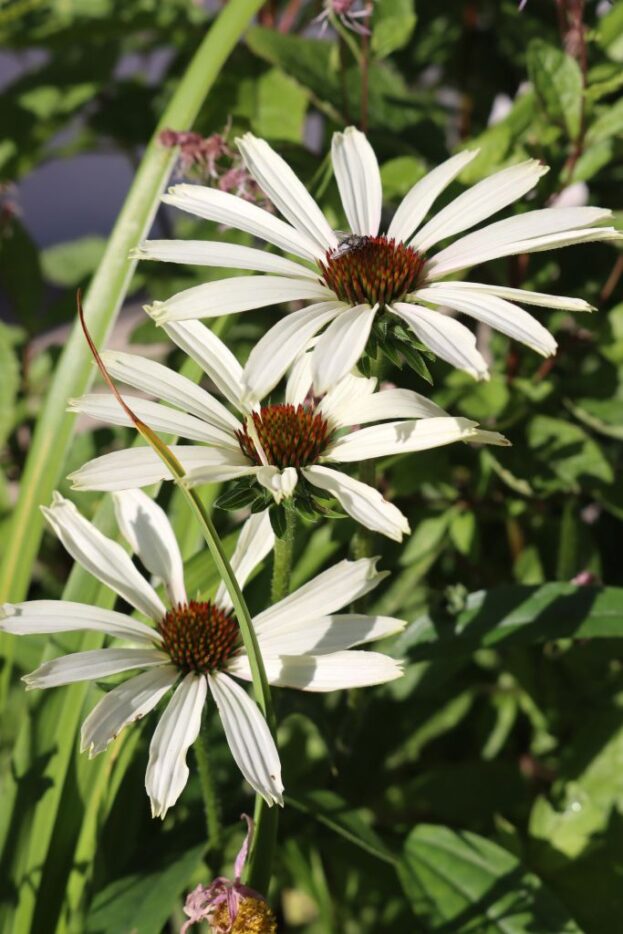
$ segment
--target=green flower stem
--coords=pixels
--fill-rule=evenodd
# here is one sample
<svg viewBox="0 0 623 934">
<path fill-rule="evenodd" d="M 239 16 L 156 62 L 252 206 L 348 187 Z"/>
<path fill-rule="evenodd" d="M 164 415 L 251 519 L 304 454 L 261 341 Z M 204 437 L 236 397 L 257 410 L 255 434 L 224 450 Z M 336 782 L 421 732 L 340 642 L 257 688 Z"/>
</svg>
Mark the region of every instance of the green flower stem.
<svg viewBox="0 0 623 934">
<path fill-rule="evenodd" d="M 105 344 L 125 297 L 137 263 L 127 256 L 148 233 L 158 206 L 160 194 L 169 177 L 175 158 L 174 152 L 161 146 L 158 141 L 159 132 L 167 127 L 180 131 L 191 127 L 222 68 L 252 18 L 262 5 L 263 0 L 229 0 L 211 26 L 182 77 L 151 139 L 107 245 L 105 253 L 90 286 L 85 303 L 90 327 L 98 347 Z M 61 476 L 73 435 L 75 415 L 67 412 L 67 401 L 86 392 L 91 384 L 94 372 L 80 329 L 77 325 L 72 331 L 61 357 L 37 422 L 20 486 L 20 493 L 7 534 L 10 547 L 6 548 L 0 570 L 0 603 L 6 600 L 16 602 L 25 599 L 42 534 L 43 524 L 39 506 L 47 504 Z M 0 683 L 0 693 L 8 688 L 13 648 L 12 637 L 0 637 L 0 648 L 6 656 Z"/>
<path fill-rule="evenodd" d="M 193 748 L 196 758 L 205 811 L 209 850 L 209 861 L 213 871 L 218 872 L 223 845 L 223 839 L 220 803 L 216 787 L 211 758 L 210 742 L 208 734 L 206 712 L 204 711 L 199 737 Z"/>
<path fill-rule="evenodd" d="M 296 514 L 294 509 L 285 508 L 286 525 L 283 536 L 275 538 L 271 592 L 271 603 L 275 603 L 287 596 L 290 591 L 290 585 L 296 522 Z"/>
</svg>

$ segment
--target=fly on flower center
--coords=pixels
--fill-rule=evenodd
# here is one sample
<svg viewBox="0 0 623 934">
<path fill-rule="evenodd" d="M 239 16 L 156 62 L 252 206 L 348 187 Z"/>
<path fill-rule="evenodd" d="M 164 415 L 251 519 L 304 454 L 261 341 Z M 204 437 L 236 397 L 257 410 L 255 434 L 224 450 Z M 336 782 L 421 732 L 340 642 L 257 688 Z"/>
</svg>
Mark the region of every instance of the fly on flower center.
<svg viewBox="0 0 623 934">
<path fill-rule="evenodd" d="M 311 406 L 306 405 L 277 404 L 262 407 L 259 412 L 254 412 L 252 416 L 257 438 L 269 464 L 282 469 L 289 467 L 304 467 L 315 463 L 327 447 L 331 439 L 332 430 L 327 420 Z M 248 425 L 236 433 L 242 451 L 258 466 L 263 463 L 254 440 L 249 433 Z"/>
<path fill-rule="evenodd" d="M 334 249 L 326 253 L 325 261 L 319 262 L 325 284 L 335 293 L 340 300 L 354 304 L 384 305 L 402 299 L 417 287 L 424 264 L 424 259 L 417 251 L 401 242 L 382 236 L 348 236 Z"/>
<path fill-rule="evenodd" d="M 190 601 L 186 604 L 179 604 L 171 608 L 157 626 L 162 638 L 162 648 L 170 656 L 172 663 L 186 673 L 193 671 L 207 673 L 221 669 L 229 658 L 233 655 L 239 644 L 239 626 L 234 616 L 211 602 Z"/>
</svg>

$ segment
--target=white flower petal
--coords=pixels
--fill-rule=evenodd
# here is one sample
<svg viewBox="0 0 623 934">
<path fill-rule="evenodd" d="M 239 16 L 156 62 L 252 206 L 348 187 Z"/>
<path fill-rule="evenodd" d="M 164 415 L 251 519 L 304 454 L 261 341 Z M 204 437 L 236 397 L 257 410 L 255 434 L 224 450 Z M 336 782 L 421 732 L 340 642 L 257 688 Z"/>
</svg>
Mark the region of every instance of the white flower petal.
<svg viewBox="0 0 623 934">
<path fill-rule="evenodd" d="M 124 727 L 142 718 L 154 708 L 179 677 L 179 670 L 171 665 L 163 665 L 133 677 L 114 688 L 101 699 L 83 723 L 81 730 L 81 752 L 87 752 L 90 758 L 104 751 L 119 734 Z"/>
<path fill-rule="evenodd" d="M 36 600 L 0 606 L 0 631 L 18 635 L 50 634 L 82 630 L 99 631 L 115 637 L 152 645 L 161 641 L 161 636 L 157 631 L 141 622 L 121 613 L 84 604 L 61 600 Z"/>
<path fill-rule="evenodd" d="M 202 713 L 207 694 L 206 677 L 190 672 L 177 688 L 158 723 L 150 743 L 149 760 L 145 780 L 145 786 L 151 802 L 152 816 L 164 818 L 169 808 L 176 803 L 188 780 L 189 770 L 186 761 L 187 751 L 199 735 Z"/>
<path fill-rule="evenodd" d="M 432 218 L 411 241 L 411 246 L 424 253 L 437 242 L 474 226 L 484 219 L 496 213 L 521 197 L 534 187 L 549 168 L 534 160 L 528 160 L 522 163 L 501 170 L 478 183 L 459 196 Z"/>
<path fill-rule="evenodd" d="M 160 325 L 175 321 L 216 317 L 265 307 L 269 305 L 305 299 L 334 300 L 333 292 L 319 283 L 307 280 L 265 275 L 236 277 L 210 282 L 184 290 L 164 302 L 155 302 L 149 309 L 149 313 L 156 323 Z"/>
<path fill-rule="evenodd" d="M 295 405 L 302 404 L 312 389 L 312 354 L 308 352 L 301 355 L 292 366 L 287 381 L 285 393 L 285 400 L 286 404 Z"/>
<path fill-rule="evenodd" d="M 304 352 L 310 341 L 319 330 L 348 308 L 347 304 L 336 301 L 331 301 L 312 305 L 286 315 L 276 324 L 265 333 L 251 351 L 243 373 L 245 397 L 254 400 L 261 400 L 274 388 L 297 357 Z"/>
<path fill-rule="evenodd" d="M 363 235 L 376 236 L 380 223 L 382 203 L 382 188 L 378 163 L 372 147 L 363 133 L 353 127 L 349 127 L 342 133 L 334 133 L 331 151 L 333 166 L 344 210 L 352 231 L 357 234 Z"/>
<path fill-rule="evenodd" d="M 436 199 L 445 189 L 478 154 L 479 149 L 462 151 L 453 156 L 435 168 L 415 184 L 403 199 L 398 208 L 391 222 L 386 237 L 405 242 L 419 226 Z"/>
<path fill-rule="evenodd" d="M 124 393 L 124 400 L 135 415 L 156 432 L 161 432 L 186 439 L 224 447 L 239 447 L 230 429 L 223 430 L 186 413 L 162 404 Z M 133 421 L 112 395 L 101 393 L 90 393 L 69 402 L 69 411 L 82 413 L 94 419 L 115 425 L 133 427 Z"/>
<path fill-rule="evenodd" d="M 426 290 L 431 293 L 450 287 L 455 292 L 465 294 L 465 297 L 473 297 L 472 293 L 478 293 L 491 295 L 525 304 L 570 311 L 587 312 L 594 310 L 592 306 L 583 299 L 565 296 L 561 296 L 498 285 L 485 284 L 474 282 L 453 281 L 449 283 L 432 283 Z M 415 298 L 419 297 L 419 290 L 411 294 Z M 437 299 L 430 298 L 431 302 L 437 303 Z"/>
<path fill-rule="evenodd" d="M 294 254 L 308 260 L 315 260 L 324 256 L 324 251 L 311 239 L 270 213 L 237 196 L 212 188 L 188 184 L 182 184 L 170 188 L 168 193 L 162 197 L 163 202 L 200 217 L 237 229 L 245 231 L 280 248 L 285 252 Z"/>
<path fill-rule="evenodd" d="M 313 351 L 312 362 L 313 383 L 317 394 L 322 394 L 333 386 L 352 369 L 365 349 L 378 306 L 371 307 L 362 303 L 342 312 L 329 326 L 319 339 Z"/>
<path fill-rule="evenodd" d="M 265 720 L 253 700 L 247 695 L 246 691 L 221 671 L 208 676 L 209 686 L 218 708 L 229 747 L 233 757 L 244 777 L 256 792 L 260 794 L 269 805 L 283 804 L 283 785 L 281 777 L 281 767 L 278 752 Z"/>
<path fill-rule="evenodd" d="M 134 566 L 129 556 L 119 544 L 108 538 L 91 523 L 83 517 L 72 503 L 55 492 L 51 507 L 42 507 L 43 514 L 65 548 L 73 558 L 98 580 L 109 587 L 142 613 L 159 622 L 167 610 L 155 591 Z"/>
<path fill-rule="evenodd" d="M 377 379 L 360 377 L 350 373 L 337 382 L 322 399 L 316 410 L 324 415 L 337 428 L 359 423 L 357 419 L 351 420 L 351 410 L 356 409 L 364 409 L 372 398 L 377 385 Z"/>
<path fill-rule="evenodd" d="M 257 469 L 256 476 L 258 482 L 272 494 L 277 505 L 291 496 L 298 482 L 298 474 L 296 469 L 292 467 L 288 467 L 283 470 L 275 466 L 267 465 Z"/>
<path fill-rule="evenodd" d="M 458 441 L 467 440 L 474 432 L 476 423 L 466 418 L 440 417 L 390 422 L 362 429 L 338 439 L 322 458 L 334 462 L 351 462 L 395 454 L 426 450 Z"/>
<path fill-rule="evenodd" d="M 487 444 L 506 447 L 511 446 L 511 442 L 504 436 L 500 432 L 477 428 L 472 436 L 465 440 L 470 444 Z"/>
<path fill-rule="evenodd" d="M 468 294 L 459 290 L 454 291 L 450 282 L 446 289 L 418 289 L 417 298 L 432 302 L 436 302 L 464 313 L 525 344 L 546 357 L 556 353 L 557 343 L 553 336 L 531 315 L 520 307 L 494 295 L 475 292 Z"/>
<path fill-rule="evenodd" d="M 148 486 L 159 481 L 172 479 L 171 472 L 151 447 L 137 447 L 117 451 L 94 458 L 68 476 L 74 489 L 112 492 Z M 217 482 L 217 478 L 221 480 L 231 479 L 253 473 L 255 469 L 243 453 L 223 448 L 211 448 L 203 446 L 173 446 L 168 447 L 184 467 L 189 482 L 200 483 L 203 470 L 210 479 L 203 482 Z"/>
<path fill-rule="evenodd" d="M 272 657 L 286 655 L 324 655 L 381 639 L 402 631 L 406 625 L 405 621 L 389 617 L 357 614 L 336 614 L 307 621 L 303 628 L 297 619 L 293 618 L 279 629 L 261 638 L 259 642 L 263 657 Z M 251 674 L 248 659 L 243 654 L 232 658 L 228 671 L 250 680 Z"/>
<path fill-rule="evenodd" d="M 137 355 L 114 351 L 104 351 L 101 356 L 111 376 L 135 388 L 155 396 L 208 423 L 224 430 L 237 431 L 240 427 L 239 421 L 224 405 L 203 389 L 185 377 L 160 363 Z M 175 330 L 189 328 L 211 332 L 198 322 L 191 322 L 187 325 L 181 324 L 169 326 Z M 226 356 L 221 363 L 224 369 L 229 361 Z"/>
<path fill-rule="evenodd" d="M 268 511 L 264 512 L 250 516 L 245 522 L 239 535 L 235 550 L 230 560 L 230 565 L 242 590 L 251 573 L 273 549 L 275 540 Z M 221 581 L 215 597 L 215 602 L 224 609 L 232 609 L 233 605 L 225 585 Z"/>
<path fill-rule="evenodd" d="M 317 576 L 280 601 L 256 616 L 253 621 L 255 630 L 259 637 L 269 633 L 291 619 L 296 618 L 302 626 L 306 621 L 325 615 L 330 615 L 372 590 L 386 577 L 388 572 L 380 572 L 375 569 L 378 558 L 364 558 L 356 561 L 342 560 Z"/>
<path fill-rule="evenodd" d="M 528 212 L 493 223 L 458 240 L 432 258 L 427 269 L 427 278 L 437 278 L 450 272 L 491 259 L 519 252 L 514 245 L 518 243 L 524 244 L 527 240 L 549 238 L 566 232 L 570 235 L 611 216 L 611 211 L 598 208 L 549 208 Z"/>
<path fill-rule="evenodd" d="M 284 655 L 277 658 L 266 657 L 265 664 L 267 678 L 271 685 L 291 688 L 313 692 L 326 692 L 343 689 L 376 685 L 394 680 L 402 676 L 403 670 L 400 662 L 384 654 L 373 652 L 348 650 L 324 655 Z"/>
<path fill-rule="evenodd" d="M 165 665 L 169 662 L 169 656 L 155 649 L 105 648 L 65 655 L 46 662 L 22 679 L 26 684 L 28 690 L 61 686 L 80 681 L 94 681 L 133 669 Z"/>
<path fill-rule="evenodd" d="M 440 358 L 454 366 L 467 372 L 475 378 L 481 380 L 489 378 L 487 364 L 476 347 L 476 337 L 470 330 L 450 316 L 423 307 L 419 305 L 396 302 L 389 308 L 407 323 L 418 338 Z"/>
<path fill-rule="evenodd" d="M 112 495 L 117 523 L 122 534 L 148 571 L 164 583 L 172 604 L 183 604 L 188 602 L 184 582 L 183 561 L 174 532 L 164 510 L 148 496 L 140 490 L 128 490 Z"/>
<path fill-rule="evenodd" d="M 243 391 L 242 382 L 242 367 L 227 346 L 209 328 L 197 321 L 172 322 L 165 325 L 164 329 L 171 340 L 200 366 L 225 397 L 239 409 Z"/>
<path fill-rule="evenodd" d="M 318 279 L 318 272 L 279 255 L 237 244 L 218 241 L 192 240 L 148 240 L 132 253 L 133 258 L 221 268 L 243 269 L 280 275 Z"/>
<path fill-rule="evenodd" d="M 389 419 L 408 418 L 406 419 L 436 417 L 448 415 L 443 409 L 430 400 L 416 392 L 408 389 L 390 388 L 370 395 L 362 394 L 358 398 L 354 398 L 338 409 L 337 418 L 334 414 L 335 408 L 324 404 L 329 400 L 329 393 L 323 400 L 319 408 L 329 417 L 334 418 L 340 427 L 365 424 Z"/>
<path fill-rule="evenodd" d="M 326 467 L 316 465 L 301 469 L 303 474 L 310 483 L 333 494 L 348 514 L 367 528 L 380 533 L 395 541 L 401 542 L 404 535 L 410 532 L 409 522 L 397 507 L 388 501 L 374 488 L 358 480 Z"/>
<path fill-rule="evenodd" d="M 263 191 L 286 219 L 302 234 L 317 244 L 321 255 L 337 246 L 337 239 L 322 212 L 307 190 L 287 163 L 264 140 L 256 138 L 253 134 L 247 133 L 236 141 L 245 163 L 249 171 Z"/>
</svg>

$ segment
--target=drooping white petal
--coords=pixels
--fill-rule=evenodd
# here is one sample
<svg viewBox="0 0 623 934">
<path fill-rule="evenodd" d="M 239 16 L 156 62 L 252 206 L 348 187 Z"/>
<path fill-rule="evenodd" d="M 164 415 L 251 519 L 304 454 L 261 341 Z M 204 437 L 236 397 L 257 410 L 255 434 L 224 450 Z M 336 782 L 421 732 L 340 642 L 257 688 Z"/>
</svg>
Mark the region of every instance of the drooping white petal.
<svg viewBox="0 0 623 934">
<path fill-rule="evenodd" d="M 259 639 L 260 650 L 265 658 L 285 655 L 323 655 L 351 648 L 356 645 L 366 644 L 402 631 L 406 625 L 405 621 L 391 617 L 357 614 L 336 614 L 307 621 L 302 628 L 296 618 L 292 618 L 280 628 L 267 634 Z M 250 680 L 251 674 L 248 658 L 243 654 L 233 657 L 227 667 L 231 673 Z"/>
<path fill-rule="evenodd" d="M 226 398 L 240 410 L 243 390 L 242 383 L 242 367 L 229 349 L 214 332 L 198 321 L 187 321 L 185 322 L 172 322 L 165 325 L 164 330 L 174 343 L 198 364 Z"/>
<path fill-rule="evenodd" d="M 355 431 L 337 440 L 325 454 L 323 460 L 334 462 L 352 462 L 394 454 L 421 451 L 468 439 L 473 433 L 477 423 L 465 418 L 441 417 L 389 422 Z"/>
<path fill-rule="evenodd" d="M 239 535 L 235 550 L 230 560 L 230 565 L 242 590 L 249 576 L 271 551 L 275 541 L 268 510 L 261 513 L 253 515 L 245 522 Z M 233 605 L 225 585 L 221 581 L 215 597 L 215 602 L 224 609 L 232 609 Z"/>
<path fill-rule="evenodd" d="M 257 468 L 256 477 L 259 483 L 272 494 L 275 501 L 278 504 L 291 496 L 298 482 L 298 474 L 296 469 L 292 467 L 281 469 L 275 466 L 268 465 Z"/>
<path fill-rule="evenodd" d="M 400 662 L 384 654 L 373 652 L 348 650 L 324 655 L 283 655 L 277 658 L 267 657 L 265 663 L 267 678 L 271 685 L 313 692 L 326 692 L 343 689 L 376 685 L 397 679 L 404 673 Z"/>
<path fill-rule="evenodd" d="M 22 679 L 26 684 L 28 690 L 55 687 L 88 680 L 94 681 L 133 669 L 165 665 L 169 662 L 169 656 L 155 649 L 105 648 L 69 654 L 47 661 Z"/>
<path fill-rule="evenodd" d="M 355 408 L 364 408 L 372 398 L 377 385 L 377 379 L 356 376 L 352 373 L 348 373 L 337 383 L 330 390 L 320 401 L 317 410 L 336 427 L 341 427 L 358 423 L 357 419 L 351 421 L 351 410 Z M 312 388 L 310 383 L 308 391 Z"/>
<path fill-rule="evenodd" d="M 431 293 L 451 287 L 454 292 L 464 293 L 466 297 L 473 297 L 473 293 L 489 294 L 520 303 L 534 305 L 542 307 L 581 312 L 589 312 L 595 309 L 583 299 L 565 296 L 559 296 L 517 288 L 466 281 L 453 281 L 449 283 L 431 283 L 426 289 Z M 411 294 L 416 297 L 419 295 L 419 290 Z M 437 303 L 436 298 L 429 301 Z"/>
<path fill-rule="evenodd" d="M 491 294 L 453 290 L 451 282 L 445 289 L 419 289 L 416 294 L 418 299 L 435 302 L 466 314 L 523 343 L 545 356 L 550 356 L 556 352 L 557 344 L 553 336 L 531 315 L 519 306 Z"/>
<path fill-rule="evenodd" d="M 158 622 L 164 616 L 166 609 L 151 585 L 142 577 L 121 545 L 108 538 L 91 523 L 83 517 L 72 503 L 55 492 L 51 507 L 42 507 L 42 512 L 55 533 L 71 556 L 98 580 L 105 584 L 141 612 Z"/>
<path fill-rule="evenodd" d="M 138 447 L 113 452 L 94 458 L 68 476 L 74 489 L 112 492 L 148 486 L 159 481 L 172 479 L 171 473 L 157 454 L 149 447 Z M 169 448 L 185 469 L 188 481 L 193 483 L 223 481 L 253 473 L 255 469 L 243 453 L 223 448 L 211 448 L 203 446 L 182 446 L 174 445 Z M 201 475 L 207 476 L 209 480 L 201 481 Z"/>
<path fill-rule="evenodd" d="M 269 145 L 266 141 L 256 138 L 252 133 L 247 133 L 236 141 L 245 163 L 249 171 L 263 191 L 286 219 L 307 238 L 314 241 L 322 253 L 337 247 L 337 239 L 322 212 L 307 190 L 289 166 Z"/>
<path fill-rule="evenodd" d="M 363 394 L 358 398 L 353 399 L 338 409 L 336 418 L 334 405 L 326 406 L 330 393 L 323 400 L 319 408 L 340 426 L 345 427 L 398 418 L 421 418 L 438 417 L 448 415 L 443 409 L 430 400 L 416 392 L 408 389 L 391 388 L 369 395 Z"/>
<path fill-rule="evenodd" d="M 387 237 L 402 241 L 406 241 L 419 226 L 436 199 L 445 189 L 475 157 L 479 153 L 479 149 L 462 151 L 453 156 L 428 173 L 413 186 L 403 199 L 394 215 L 387 232 Z"/>
<path fill-rule="evenodd" d="M 166 664 L 133 677 L 114 688 L 101 699 L 83 723 L 81 730 L 81 752 L 87 752 L 90 759 L 104 751 L 119 734 L 124 727 L 142 718 L 154 708 L 173 685 L 179 676 L 179 670 L 173 666 Z"/>
<path fill-rule="evenodd" d="M 161 636 L 156 630 L 124 614 L 115 611 L 64 600 L 36 600 L 13 604 L 7 603 L 0 607 L 0 630 L 16 635 L 52 634 L 56 633 L 83 630 L 103 632 L 111 636 L 151 645 L 161 641 Z"/>
<path fill-rule="evenodd" d="M 231 753 L 243 776 L 256 792 L 260 794 L 269 805 L 283 804 L 283 785 L 281 777 L 281 767 L 278 753 L 267 725 L 257 706 L 242 687 L 237 684 L 227 675 L 222 672 L 217 672 L 208 676 L 209 686 L 219 711 L 224 730 Z"/>
<path fill-rule="evenodd" d="M 496 431 L 477 428 L 472 436 L 466 439 L 468 444 L 487 444 L 497 446 L 502 446 L 506 447 L 511 446 L 511 442 L 503 435 Z"/>
<path fill-rule="evenodd" d="M 410 532 L 408 521 L 398 508 L 383 497 L 379 491 L 356 479 L 321 465 L 314 465 L 301 470 L 311 484 L 329 492 L 338 500 L 346 512 L 367 528 L 380 533 L 395 541 L 401 542 L 404 535 Z"/>
<path fill-rule="evenodd" d="M 104 351 L 101 356 L 111 376 L 135 388 L 166 401 L 208 423 L 224 430 L 237 431 L 240 427 L 238 420 L 224 405 L 203 389 L 187 378 L 160 363 L 137 355 L 114 351 Z M 209 330 L 197 322 L 191 322 L 187 325 L 181 324 L 169 326 L 177 330 L 195 326 L 200 330 Z M 224 358 L 223 367 L 227 366 L 228 358 Z"/>
<path fill-rule="evenodd" d="M 296 300 L 334 300 L 333 292 L 325 286 L 310 280 L 265 275 L 236 277 L 210 282 L 189 288 L 173 296 L 164 302 L 155 302 L 149 309 L 149 313 L 157 324 L 162 325 L 168 322 L 217 317 Z"/>
<path fill-rule="evenodd" d="M 334 133 L 331 152 L 334 171 L 345 213 L 352 231 L 359 235 L 377 236 L 380 222 L 382 203 L 382 188 L 378 163 L 374 152 L 365 135 L 353 127 L 349 127 L 342 133 Z"/>
<path fill-rule="evenodd" d="M 423 307 L 419 305 L 396 302 L 389 308 L 407 323 L 418 338 L 440 358 L 454 366 L 467 372 L 476 379 L 485 380 L 489 378 L 488 366 L 476 346 L 476 336 L 462 324 L 449 316 Z"/>
<path fill-rule="evenodd" d="M 183 561 L 174 532 L 164 510 L 148 496 L 140 490 L 129 490 L 112 494 L 117 523 L 122 534 L 148 571 L 164 583 L 170 599 L 173 604 L 187 603 L 187 597 L 184 582 Z"/>
<path fill-rule="evenodd" d="M 237 229 L 245 231 L 280 248 L 285 252 L 294 254 L 308 260 L 314 260 L 323 256 L 324 252 L 314 241 L 272 214 L 237 196 L 212 188 L 188 184 L 180 184 L 169 189 L 168 193 L 162 197 L 163 202 L 200 217 Z"/>
<path fill-rule="evenodd" d="M 362 303 L 342 312 L 329 326 L 319 339 L 312 353 L 312 368 L 314 388 L 317 394 L 325 393 L 352 369 L 365 349 L 378 305 L 373 307 Z"/>
<path fill-rule="evenodd" d="M 251 351 L 243 375 L 245 390 L 245 397 L 254 400 L 261 400 L 274 388 L 294 361 L 305 349 L 314 335 L 339 314 L 347 309 L 349 305 L 336 301 L 330 301 L 312 305 L 286 315 L 263 335 Z"/>
<path fill-rule="evenodd" d="M 308 620 L 335 613 L 350 603 L 372 590 L 387 576 L 387 572 L 380 572 L 375 569 L 378 558 L 365 558 L 355 561 L 342 560 L 317 576 L 277 603 L 262 612 L 254 618 L 254 627 L 258 636 L 266 634 L 283 623 L 293 618 L 297 619 L 301 625 Z"/>
<path fill-rule="evenodd" d="M 411 242 L 412 246 L 419 251 L 425 252 L 437 242 L 474 226 L 484 219 L 493 215 L 524 195 L 535 186 L 540 179 L 549 169 L 534 159 L 501 170 L 478 183 L 459 196 L 432 218 L 416 235 Z"/>
<path fill-rule="evenodd" d="M 305 400 L 312 388 L 312 354 L 308 352 L 301 355 L 293 365 L 288 376 L 285 393 L 285 403 L 293 405 L 302 404 Z"/>
<path fill-rule="evenodd" d="M 207 423 L 194 416 L 162 404 L 124 393 L 124 400 L 137 417 L 155 431 L 178 436 L 185 439 L 207 443 L 223 447 L 238 447 L 230 429 L 225 430 Z M 107 393 L 90 393 L 69 402 L 69 411 L 82 413 L 92 418 L 109 424 L 133 427 L 133 421 L 115 398 Z"/>
<path fill-rule="evenodd" d="M 187 752 L 196 739 L 199 733 L 203 708 L 207 694 L 206 677 L 193 672 L 188 674 L 177 688 L 158 723 L 150 744 L 148 765 L 145 780 L 145 786 L 151 802 L 152 816 L 164 818 L 169 808 L 176 803 L 188 780 L 189 770 L 186 761 Z"/>
<path fill-rule="evenodd" d="M 149 240 L 144 242 L 132 254 L 133 258 L 141 260 L 151 260 L 223 268 L 242 269 L 288 276 L 318 279 L 318 272 L 279 255 L 237 244 L 220 241 L 190 240 Z"/>
<path fill-rule="evenodd" d="M 427 277 L 438 278 L 448 272 L 501 256 L 510 255 L 519 251 L 515 249 L 514 244 L 523 243 L 528 240 L 554 236 L 566 232 L 570 235 L 611 216 L 611 211 L 598 208 L 548 208 L 528 212 L 498 221 L 459 239 L 431 259 L 427 272 Z"/>
</svg>

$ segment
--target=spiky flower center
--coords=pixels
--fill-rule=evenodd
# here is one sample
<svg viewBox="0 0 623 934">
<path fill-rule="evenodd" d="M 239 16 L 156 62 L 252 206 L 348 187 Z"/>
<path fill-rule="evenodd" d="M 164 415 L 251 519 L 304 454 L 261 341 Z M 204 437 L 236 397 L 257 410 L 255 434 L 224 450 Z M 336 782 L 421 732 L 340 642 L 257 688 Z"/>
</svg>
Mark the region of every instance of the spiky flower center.
<svg viewBox="0 0 623 934">
<path fill-rule="evenodd" d="M 331 429 L 326 419 L 309 405 L 276 404 L 263 407 L 252 415 L 255 433 L 269 464 L 279 468 L 307 466 L 316 462 L 328 445 L 331 435 Z M 244 428 L 238 431 L 237 435 L 242 451 L 257 465 L 263 464 L 254 439 L 249 431 L 249 426 L 245 424 Z"/>
<path fill-rule="evenodd" d="M 196 671 L 206 673 L 220 669 L 236 650 L 238 644 L 239 626 L 232 614 L 209 601 L 203 602 L 191 601 L 186 604 L 179 604 L 169 610 L 159 624 L 158 628 L 163 640 L 162 645 L 163 650 L 168 653 L 173 663 L 184 672 Z"/>
<path fill-rule="evenodd" d="M 350 236 L 344 239 L 336 249 L 327 252 L 325 261 L 319 261 L 325 283 L 341 300 L 353 304 L 367 303 L 384 305 L 403 298 L 416 287 L 424 264 L 424 259 L 418 252 L 405 244 L 383 236 L 371 237 Z"/>
<path fill-rule="evenodd" d="M 275 917 L 268 904 L 262 898 L 244 897 L 239 904 L 235 920 L 232 925 L 227 901 L 222 902 L 211 915 L 210 924 L 213 932 L 230 932 L 230 934 L 277 934 L 277 925 Z"/>
</svg>

